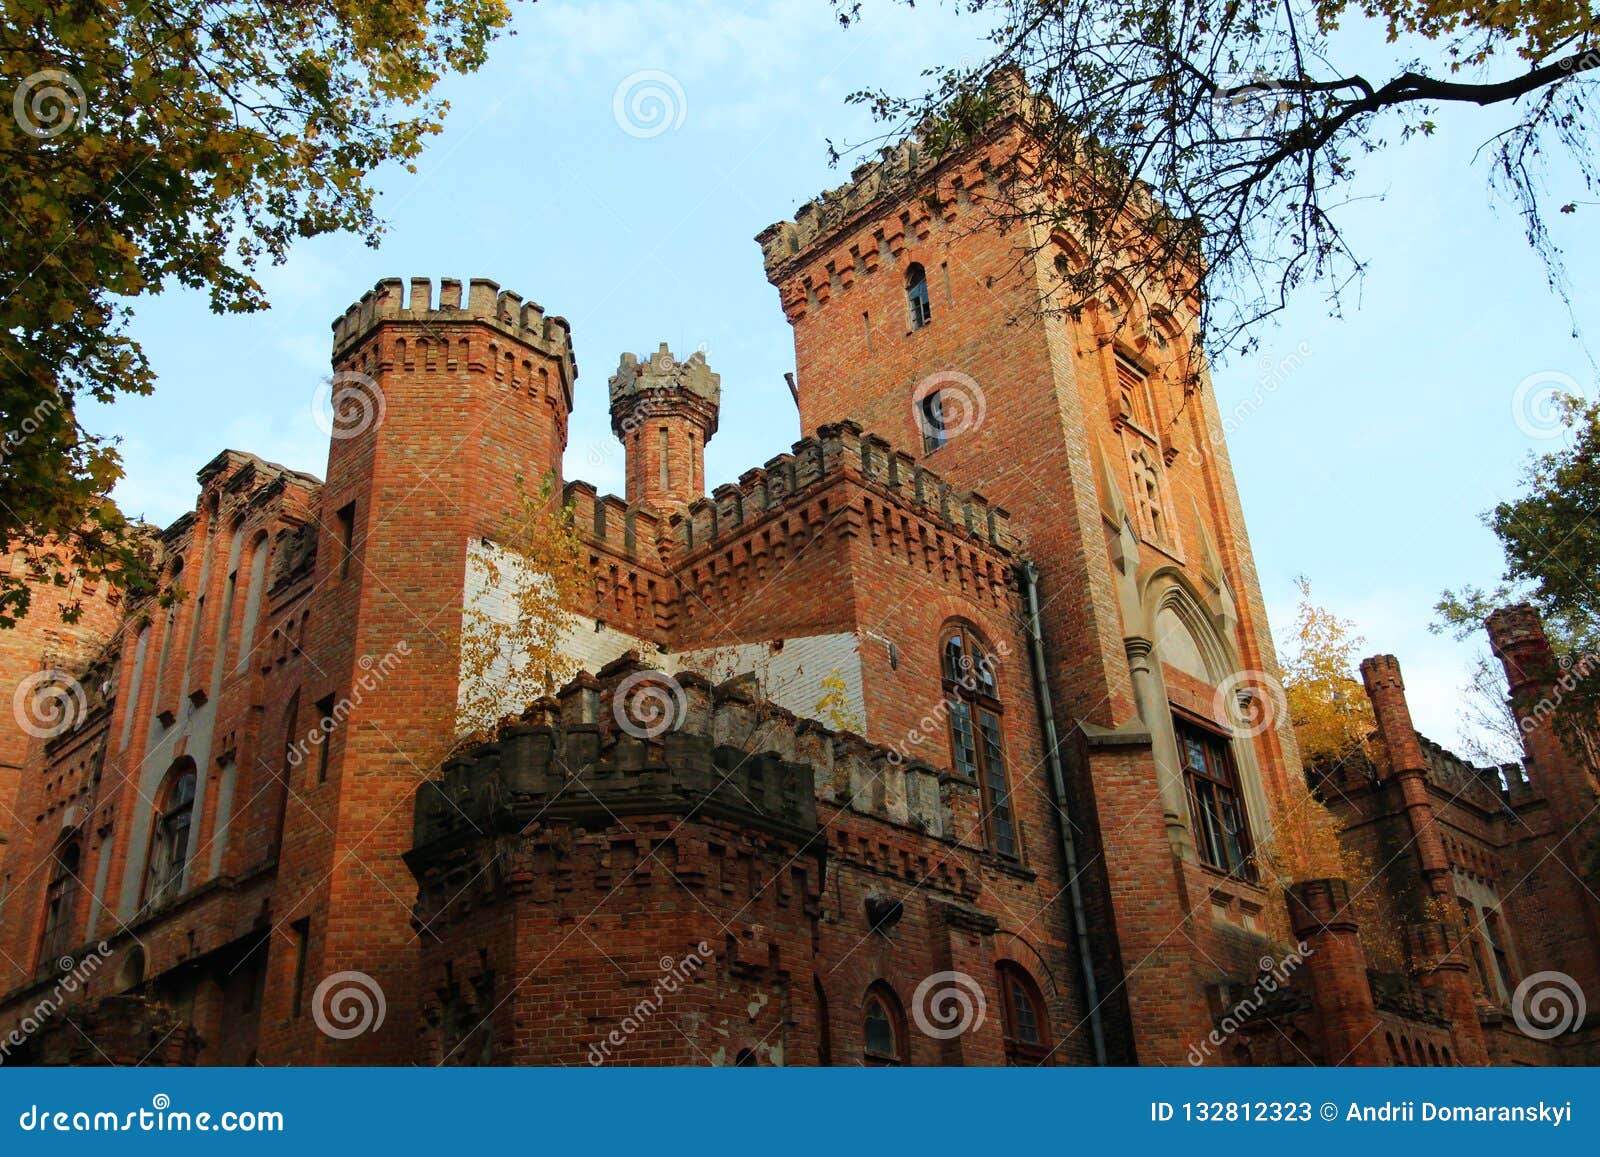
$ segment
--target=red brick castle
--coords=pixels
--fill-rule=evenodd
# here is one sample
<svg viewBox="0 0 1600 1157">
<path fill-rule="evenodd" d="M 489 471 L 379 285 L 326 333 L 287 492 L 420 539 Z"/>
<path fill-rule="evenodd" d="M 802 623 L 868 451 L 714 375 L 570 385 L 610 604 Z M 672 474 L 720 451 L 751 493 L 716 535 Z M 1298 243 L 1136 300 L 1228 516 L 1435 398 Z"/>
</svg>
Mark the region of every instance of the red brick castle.
<svg viewBox="0 0 1600 1157">
<path fill-rule="evenodd" d="M 1181 303 L 1154 310 L 1115 283 L 1080 317 L 1040 310 L 1073 246 L 984 228 L 981 203 L 1015 151 L 1007 124 L 985 144 L 933 163 L 907 145 L 758 238 L 794 334 L 801 441 L 707 495 L 703 446 L 716 433 L 722 384 L 702 357 L 623 355 L 609 386 L 613 426 L 627 453 L 626 499 L 563 480 L 593 579 L 564 638 L 584 672 L 442 767 L 463 689 L 459 631 L 466 608 L 494 608 L 496 588 L 481 578 L 523 477 L 561 474 L 578 371 L 568 323 L 489 281 L 383 280 L 333 325 L 336 417 L 324 481 L 228 450 L 201 470 L 196 508 L 160 534 L 162 583 L 185 597 L 117 604 L 98 591 L 72 655 L 45 656 L 49 591 L 0 653 L 7 688 L 51 668 L 71 711 L 3 736 L 0 1042 L 7 1063 L 1370 1064 L 1596 1063 L 1600 996 L 1600 911 L 1570 835 L 1596 803 L 1595 768 L 1538 711 L 1559 674 L 1532 613 L 1511 608 L 1489 622 L 1527 738 L 1521 766 L 1478 769 L 1416 734 L 1393 656 L 1362 665 L 1384 755 L 1319 773 L 1315 786 L 1380 875 L 1268 887 L 1256 859 L 1304 771 L 1274 684 L 1277 667 L 1218 409 Z M 1556 973 L 1572 1013 L 1552 1034 L 1523 982 Z M 1394 927 L 1362 928 L 1351 892 L 1382 888 Z M 1401 946 L 1393 961 L 1375 952 L 1379 931 Z"/>
</svg>

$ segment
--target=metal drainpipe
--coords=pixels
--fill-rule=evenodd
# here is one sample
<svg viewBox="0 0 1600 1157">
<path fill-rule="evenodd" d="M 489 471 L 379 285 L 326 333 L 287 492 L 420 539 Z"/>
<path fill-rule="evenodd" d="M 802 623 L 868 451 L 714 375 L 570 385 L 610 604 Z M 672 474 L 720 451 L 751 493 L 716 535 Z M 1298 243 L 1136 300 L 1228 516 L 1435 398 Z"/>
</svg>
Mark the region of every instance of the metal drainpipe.
<svg viewBox="0 0 1600 1157">
<path fill-rule="evenodd" d="M 1053 791 L 1058 817 L 1074 925 L 1096 1064 L 1104 1066 L 1107 1060 L 1097 983 L 1091 957 L 1076 850 L 1067 798 L 1046 668 L 1040 622 L 1037 567 L 1030 561 L 1022 563 L 1021 573 L 1027 605 L 1029 650 Z"/>
</svg>

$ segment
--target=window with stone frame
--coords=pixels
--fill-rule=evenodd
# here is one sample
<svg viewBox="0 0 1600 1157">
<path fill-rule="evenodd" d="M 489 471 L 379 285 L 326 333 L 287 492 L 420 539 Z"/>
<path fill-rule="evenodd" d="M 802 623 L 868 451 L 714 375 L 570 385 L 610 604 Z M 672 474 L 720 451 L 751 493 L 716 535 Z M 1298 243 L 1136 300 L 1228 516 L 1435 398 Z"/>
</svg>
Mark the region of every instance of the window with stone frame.
<svg viewBox="0 0 1600 1157">
<path fill-rule="evenodd" d="M 1193 838 L 1198 856 L 1206 865 L 1252 883 L 1257 879 L 1249 827 L 1237 771 L 1226 737 L 1181 718 L 1174 719 L 1190 810 Z"/>
<path fill-rule="evenodd" d="M 863 1063 L 873 1066 L 898 1066 L 906 1063 L 906 1031 L 904 1015 L 897 998 L 885 983 L 877 982 L 868 990 L 863 1007 Z"/>
<path fill-rule="evenodd" d="M 1156 457 L 1149 448 L 1141 445 L 1132 450 L 1131 459 L 1135 501 L 1143 532 L 1154 542 L 1165 545 L 1172 541 L 1171 527 L 1165 503 L 1162 473 Z"/>
<path fill-rule="evenodd" d="M 145 905 L 155 905 L 173 897 L 181 891 L 191 847 L 197 777 L 193 762 L 186 760 L 174 766 L 158 797 L 159 805 L 152 831 L 146 870 Z"/>
<path fill-rule="evenodd" d="M 1006 1063 L 1013 1066 L 1038 1065 L 1048 1062 L 1051 1052 L 1048 1012 L 1041 993 L 1031 976 L 1018 965 L 1007 961 L 1000 963 L 998 972 L 1005 1047 Z"/>
<path fill-rule="evenodd" d="M 59 845 L 52 862 L 52 873 L 47 887 L 44 923 L 40 940 L 39 961 L 42 967 L 66 956 L 73 943 L 77 898 L 81 890 L 80 872 L 82 851 L 81 840 L 71 836 Z"/>
<path fill-rule="evenodd" d="M 956 772 L 978 783 L 980 791 L 987 847 L 1004 858 L 1020 860 L 1020 847 L 1010 800 L 1002 720 L 1003 712 L 993 649 L 969 625 L 957 622 L 944 628 L 941 661 L 942 681 L 949 719 L 952 760 Z"/>
</svg>

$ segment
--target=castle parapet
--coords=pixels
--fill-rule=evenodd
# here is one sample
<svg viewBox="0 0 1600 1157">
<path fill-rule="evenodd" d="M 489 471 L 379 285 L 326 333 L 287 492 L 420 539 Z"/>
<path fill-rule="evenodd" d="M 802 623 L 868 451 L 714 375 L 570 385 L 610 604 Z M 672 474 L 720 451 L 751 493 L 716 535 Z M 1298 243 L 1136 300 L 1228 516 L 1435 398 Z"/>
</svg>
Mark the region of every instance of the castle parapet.
<svg viewBox="0 0 1600 1157">
<path fill-rule="evenodd" d="M 572 383 L 578 374 L 567 319 L 547 314 L 537 302 L 525 302 L 519 293 L 501 289 L 496 282 L 479 277 L 469 280 L 464 301 L 462 281 L 452 278 L 440 278 L 437 298 L 430 278 L 410 278 L 408 294 L 401 278 L 384 278 L 333 322 L 333 356 L 336 362 L 383 322 L 407 322 L 429 325 L 459 324 L 466 321 L 482 323 L 559 361 L 565 369 L 565 388 L 570 406 Z"/>
<path fill-rule="evenodd" d="M 415 799 L 412 860 L 487 834 L 520 832 L 534 818 L 571 820 L 603 826 L 627 815 L 688 813 L 719 818 L 786 836 L 807 838 L 818 832 L 818 800 L 861 814 L 912 827 L 941 840 L 955 829 L 951 808 L 963 811 L 975 800 L 954 800 L 941 774 L 926 764 L 904 761 L 888 749 L 798 717 L 757 697 L 747 677 L 716 685 L 696 673 L 668 676 L 629 653 L 593 674 L 582 673 L 556 695 L 539 701 L 494 739 L 444 763 L 443 778 L 422 784 Z"/>
<path fill-rule="evenodd" d="M 745 472 L 736 483 L 718 487 L 710 498 L 694 502 L 674 522 L 677 549 L 691 554 L 723 541 L 774 512 L 807 499 L 817 488 L 844 475 L 888 494 L 951 531 L 970 537 L 1008 554 L 1019 546 L 1007 512 L 977 493 L 956 491 L 938 475 L 920 465 L 911 455 L 895 450 L 879 436 L 865 434 L 856 422 L 846 421 L 821 426 L 815 435 L 794 443 L 790 453 L 777 455 L 762 467 Z"/>
</svg>

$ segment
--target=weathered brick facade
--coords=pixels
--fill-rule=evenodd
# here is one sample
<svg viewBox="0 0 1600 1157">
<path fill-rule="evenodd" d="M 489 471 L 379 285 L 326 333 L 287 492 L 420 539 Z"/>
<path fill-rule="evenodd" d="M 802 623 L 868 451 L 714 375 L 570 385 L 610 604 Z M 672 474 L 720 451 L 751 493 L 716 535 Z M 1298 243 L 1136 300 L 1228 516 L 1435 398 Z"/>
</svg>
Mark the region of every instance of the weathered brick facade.
<svg viewBox="0 0 1600 1157">
<path fill-rule="evenodd" d="M 1557 968 L 1600 1001 L 1596 906 L 1557 874 L 1578 866 L 1561 841 L 1593 801 L 1593 773 L 1539 717 L 1508 789 L 1415 735 L 1392 656 L 1363 666 L 1388 761 L 1319 784 L 1397 898 L 1408 955 L 1401 973 L 1369 966 L 1345 880 L 1304 881 L 1282 902 L 1255 881 L 1250 857 L 1300 768 L 1215 401 L 1180 305 L 1150 310 L 1117 287 L 1079 317 L 1038 308 L 1071 244 L 985 228 L 982 203 L 1016 149 L 1004 123 L 991 140 L 932 165 L 908 146 L 760 236 L 768 273 L 794 328 L 802 441 L 706 496 L 704 442 L 715 433 L 722 383 L 700 357 L 622 355 L 608 397 L 628 462 L 625 500 L 560 474 L 578 369 L 567 323 L 488 281 L 382 281 L 334 325 L 333 429 L 325 483 L 229 450 L 201 471 L 197 508 L 163 533 L 163 588 L 182 597 L 125 607 L 116 637 L 85 671 L 103 689 L 74 729 L 16 747 L 19 778 L 0 943 L 0 1031 L 33 1020 L 9 1059 L 179 1063 L 1467 1063 L 1593 1059 L 1593 1030 L 1537 1041 L 1508 1016 L 1516 977 Z M 527 480 L 554 479 L 586 545 L 592 578 L 565 638 L 584 673 L 482 745 L 452 759 L 464 609 L 494 607 L 495 592 L 473 577 Z M 1551 683 L 1536 619 L 1510 611 L 1490 625 L 1519 702 L 1532 714 Z M 70 1041 L 110 1018 L 123 1026 L 93 1053 Z M 84 978 L 48 1017 L 65 956 Z M 1470 941 L 1492 911 L 1500 940 Z M 38 664 L 7 650 L 9 674 Z"/>
</svg>

